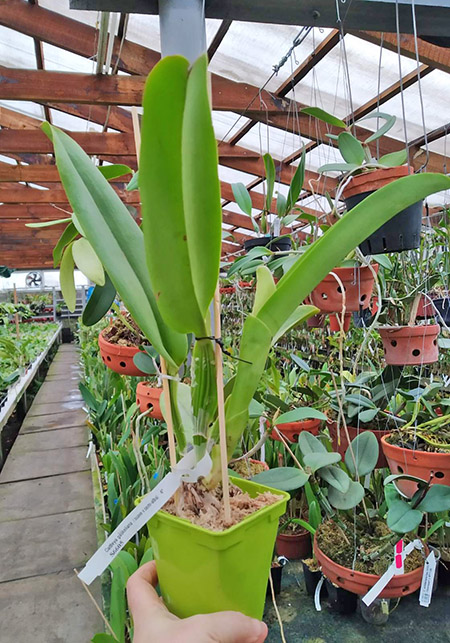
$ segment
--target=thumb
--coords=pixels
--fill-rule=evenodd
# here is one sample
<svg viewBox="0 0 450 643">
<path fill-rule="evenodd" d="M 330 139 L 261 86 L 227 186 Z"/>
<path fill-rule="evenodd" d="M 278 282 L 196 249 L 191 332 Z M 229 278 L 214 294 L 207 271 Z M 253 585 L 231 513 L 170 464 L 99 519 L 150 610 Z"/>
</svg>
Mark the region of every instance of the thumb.
<svg viewBox="0 0 450 643">
<path fill-rule="evenodd" d="M 266 624 L 258 620 L 246 616 L 239 612 L 229 611 L 224 611 L 211 614 L 203 615 L 192 617 L 193 621 L 198 621 L 197 626 L 201 627 L 203 632 L 210 637 L 211 641 L 219 643 L 263 643 L 267 637 L 268 631 Z"/>
</svg>

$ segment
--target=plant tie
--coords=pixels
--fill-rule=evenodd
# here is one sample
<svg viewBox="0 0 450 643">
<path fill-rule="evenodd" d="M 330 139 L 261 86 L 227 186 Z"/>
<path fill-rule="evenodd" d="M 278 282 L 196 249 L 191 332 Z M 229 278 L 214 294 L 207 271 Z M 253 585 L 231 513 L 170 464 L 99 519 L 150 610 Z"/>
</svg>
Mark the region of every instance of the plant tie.
<svg viewBox="0 0 450 643">
<path fill-rule="evenodd" d="M 222 338 L 217 338 L 213 336 L 206 336 L 204 337 L 195 337 L 196 341 L 205 340 L 209 340 L 213 341 L 221 347 L 222 353 L 233 359 L 241 362 L 246 363 L 251 365 L 253 363 L 233 355 L 226 349 L 225 350 L 224 344 Z"/>
</svg>

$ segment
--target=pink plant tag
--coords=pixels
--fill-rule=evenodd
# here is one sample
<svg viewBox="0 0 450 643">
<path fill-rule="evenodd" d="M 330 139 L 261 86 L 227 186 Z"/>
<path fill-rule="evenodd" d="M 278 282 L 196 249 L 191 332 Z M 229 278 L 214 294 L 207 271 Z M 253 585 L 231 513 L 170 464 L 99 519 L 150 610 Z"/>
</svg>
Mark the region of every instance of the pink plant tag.
<svg viewBox="0 0 450 643">
<path fill-rule="evenodd" d="M 404 552 L 403 541 L 402 539 L 396 543 L 394 551 L 395 575 L 399 575 L 404 573 Z"/>
</svg>

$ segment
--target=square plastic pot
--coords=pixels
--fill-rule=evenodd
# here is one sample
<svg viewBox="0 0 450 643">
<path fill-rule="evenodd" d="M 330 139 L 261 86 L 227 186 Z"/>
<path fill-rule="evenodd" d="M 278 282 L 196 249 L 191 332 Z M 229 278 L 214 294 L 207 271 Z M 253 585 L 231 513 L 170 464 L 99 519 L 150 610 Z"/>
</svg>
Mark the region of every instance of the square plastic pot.
<svg viewBox="0 0 450 643">
<path fill-rule="evenodd" d="M 226 610 L 239 611 L 253 618 L 262 619 L 268 579 L 272 562 L 279 517 L 285 512 L 289 494 L 243 479 L 233 478 L 233 483 L 252 497 L 269 490 L 280 496 L 280 501 L 257 511 L 238 524 L 221 532 L 213 532 L 192 524 L 186 520 L 160 511 L 148 522 L 149 532 L 157 567 L 160 589 L 165 603 L 172 613 L 182 618 L 198 614 Z"/>
</svg>

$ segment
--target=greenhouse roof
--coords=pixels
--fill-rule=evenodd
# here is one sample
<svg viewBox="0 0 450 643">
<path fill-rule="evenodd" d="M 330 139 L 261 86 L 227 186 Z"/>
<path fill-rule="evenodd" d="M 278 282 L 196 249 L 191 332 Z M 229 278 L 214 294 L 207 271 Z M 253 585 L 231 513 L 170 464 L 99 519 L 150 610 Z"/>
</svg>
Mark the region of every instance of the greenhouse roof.
<svg viewBox="0 0 450 643">
<path fill-rule="evenodd" d="M 320 107 L 349 122 L 372 114 L 378 110 L 398 117 L 395 126 L 373 148 L 381 154 L 401 150 L 408 144 L 410 162 L 417 169 L 447 172 L 447 160 L 450 51 L 407 33 L 398 38 L 394 33 L 348 32 L 330 28 L 308 28 L 297 25 L 251 23 L 207 18 L 206 27 L 212 77 L 213 120 L 219 147 L 224 229 L 230 234 L 223 242 L 224 255 L 233 256 L 241 251 L 243 241 L 255 234 L 248 216 L 242 214 L 234 201 L 231 183 L 242 182 L 250 188 L 256 217 L 263 202 L 264 170 L 261 155 L 269 151 L 277 161 L 281 192 L 285 191 L 304 147 L 306 151 L 306 184 L 298 202 L 307 214 L 325 218 L 329 208 L 325 193 L 333 196 L 337 174 L 326 177 L 316 172 L 322 164 L 339 160 L 334 141 L 327 135 L 336 131 L 299 111 L 310 104 Z M 62 218 L 69 205 L 60 184 L 49 141 L 38 128 L 44 119 L 66 130 L 100 163 L 123 162 L 137 169 L 131 109 L 140 105 L 144 78 L 161 55 L 158 16 L 135 14 L 111 14 L 108 31 L 116 36 L 109 46 L 101 47 L 102 13 L 70 10 L 68 0 L 4 0 L 0 14 L 0 263 L 19 268 L 52 267 L 52 248 L 61 232 L 59 225 L 48 229 L 26 229 L 25 222 Z M 139 210 L 139 197 L 118 181 L 113 183 L 127 205 Z M 449 195 L 441 193 L 429 197 L 429 208 L 440 208 L 449 202 Z M 367 118 L 357 130 L 365 137 L 377 128 L 377 118 Z M 300 236 L 305 223 L 296 222 L 294 226 Z"/>
</svg>

